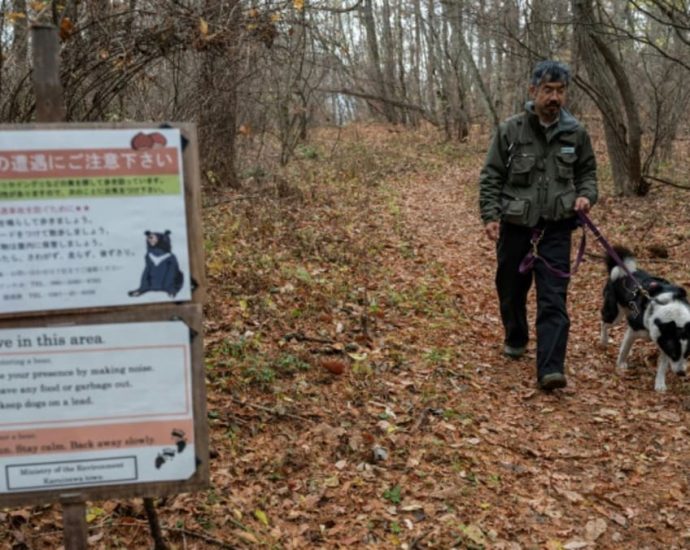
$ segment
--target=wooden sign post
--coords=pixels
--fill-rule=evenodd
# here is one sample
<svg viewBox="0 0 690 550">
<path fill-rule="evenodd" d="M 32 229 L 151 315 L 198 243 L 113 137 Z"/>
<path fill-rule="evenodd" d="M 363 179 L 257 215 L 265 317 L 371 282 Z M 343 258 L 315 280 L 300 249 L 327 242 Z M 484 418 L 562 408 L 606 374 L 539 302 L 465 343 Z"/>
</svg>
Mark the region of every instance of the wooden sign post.
<svg viewBox="0 0 690 550">
<path fill-rule="evenodd" d="M 36 121 L 41 122 L 65 122 L 65 111 L 62 87 L 59 76 L 59 53 L 60 49 L 57 29 L 53 26 L 41 25 L 32 25 L 31 34 L 33 58 L 33 82 L 36 100 Z"/>
<path fill-rule="evenodd" d="M 57 501 L 62 505 L 65 549 L 74 550 L 87 548 L 86 501 L 123 497 L 153 497 L 206 488 L 209 479 L 202 326 L 202 306 L 205 291 L 197 137 L 194 125 L 112 124 L 66 124 L 59 75 L 57 30 L 39 25 L 32 29 L 37 124 L 0 126 L 0 388 L 0 507 Z"/>
<path fill-rule="evenodd" d="M 57 28 L 53 26 L 43 25 L 33 25 L 31 29 L 31 36 L 33 56 L 33 80 L 36 102 L 36 121 L 41 122 L 65 122 L 65 113 L 63 92 L 59 76 L 59 42 Z M 63 514 L 64 541 L 66 550 L 81 550 L 87 547 L 88 534 L 86 520 L 86 501 L 81 493 L 68 493 L 60 497 Z"/>
</svg>

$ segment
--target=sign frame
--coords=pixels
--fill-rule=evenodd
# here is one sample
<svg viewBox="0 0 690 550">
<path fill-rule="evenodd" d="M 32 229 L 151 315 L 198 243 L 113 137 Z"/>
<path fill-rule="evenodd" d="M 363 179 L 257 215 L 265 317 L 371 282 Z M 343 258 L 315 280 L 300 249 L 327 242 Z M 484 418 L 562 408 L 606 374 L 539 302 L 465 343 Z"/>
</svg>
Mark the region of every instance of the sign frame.
<svg viewBox="0 0 690 550">
<path fill-rule="evenodd" d="M 183 321 L 190 329 L 192 412 L 194 423 L 194 450 L 196 457 L 196 469 L 194 474 L 186 480 L 155 482 L 111 483 L 104 485 L 69 487 L 43 490 L 0 493 L 0 507 L 22 506 L 50 502 L 61 502 L 66 496 L 73 497 L 77 494 L 84 500 L 106 500 L 120 498 L 163 496 L 208 488 L 209 472 L 208 428 L 206 412 L 206 404 L 202 322 L 202 306 L 198 304 L 171 305 L 156 306 L 156 312 L 143 309 L 139 311 L 122 311 L 97 314 L 82 322 L 75 324 L 71 315 L 52 316 L 48 322 L 32 319 L 14 320 L 11 327 L 0 324 L 0 328 L 44 328 L 74 326 L 82 327 L 91 325 L 162 321 Z"/>
<path fill-rule="evenodd" d="M 186 146 L 182 148 L 182 162 L 185 210 L 187 230 L 187 242 L 190 271 L 189 278 L 191 286 L 191 303 L 204 303 L 206 297 L 206 282 L 204 266 L 203 230 L 201 224 L 201 189 L 199 171 L 200 166 L 196 126 L 191 123 L 171 123 L 163 125 L 154 123 L 68 123 L 58 122 L 56 123 L 0 124 L 0 132 L 6 131 L 63 130 L 153 130 L 160 128 L 179 129 L 182 139 L 186 141 Z M 153 304 L 130 304 L 111 306 L 100 306 L 84 308 L 67 308 L 15 312 L 11 311 L 0 312 L 0 328 L 4 320 L 33 317 L 43 317 L 54 312 L 58 314 L 72 314 L 76 315 L 106 311 L 122 311 L 134 308 L 144 307 L 148 308 L 165 307 L 168 303 L 157 303 Z M 184 303 L 172 300 L 169 303 Z"/>
<path fill-rule="evenodd" d="M 194 451 L 196 455 L 196 470 L 190 478 L 183 480 L 156 482 L 112 483 L 100 485 L 0 493 L 0 507 L 35 505 L 50 502 L 62 503 L 66 510 L 72 506 L 86 501 L 141 497 L 160 497 L 206 489 L 210 484 L 208 423 L 207 419 L 203 340 L 203 307 L 206 297 L 206 282 L 204 261 L 203 230 L 201 224 L 201 195 L 200 166 L 196 125 L 191 123 L 148 123 L 144 122 L 110 123 L 55 123 L 1 124 L 0 131 L 67 130 L 89 130 L 112 129 L 135 130 L 155 130 L 159 128 L 177 128 L 187 144 L 182 150 L 182 168 L 191 290 L 191 301 L 123 305 L 86 308 L 72 308 L 0 313 L 0 329 L 43 328 L 62 326 L 86 326 L 90 325 L 182 320 L 189 327 L 192 338 L 190 344 L 191 358 L 192 404 L 194 431 Z"/>
</svg>

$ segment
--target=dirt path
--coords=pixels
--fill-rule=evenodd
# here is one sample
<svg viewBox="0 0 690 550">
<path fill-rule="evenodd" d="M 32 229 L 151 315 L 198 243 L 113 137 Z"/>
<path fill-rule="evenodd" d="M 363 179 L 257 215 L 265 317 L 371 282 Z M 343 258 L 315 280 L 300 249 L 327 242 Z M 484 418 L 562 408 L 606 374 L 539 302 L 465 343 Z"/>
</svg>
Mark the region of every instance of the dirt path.
<svg viewBox="0 0 690 550">
<path fill-rule="evenodd" d="M 599 299 L 605 271 L 596 260 L 587 262 L 570 286 L 570 309 L 572 324 L 567 364 L 569 387 L 550 396 L 536 390 L 533 341 L 524 360 L 510 361 L 499 355 L 502 334 L 493 287 L 494 250 L 483 236 L 476 212 L 476 170 L 458 169 L 426 185 L 406 185 L 402 195 L 406 223 L 428 253 L 443 264 L 458 285 L 469 326 L 457 333 L 461 362 L 471 363 L 475 374 L 470 406 L 479 426 L 471 444 L 474 460 L 480 462 L 480 489 L 473 492 L 474 506 L 467 521 L 481 532 L 474 541 L 495 548 L 630 548 L 690 548 L 689 494 L 690 448 L 689 384 L 670 375 L 669 393 L 662 395 L 653 391 L 656 353 L 651 345 L 636 345 L 631 363 L 638 366 L 624 376 L 614 371 L 615 351 L 623 333 L 618 328 L 608 351 L 597 348 Z M 463 491 L 462 471 L 450 485 Z M 594 215 L 615 207 L 611 200 Z M 590 239 L 588 251 L 598 253 L 597 245 Z"/>
</svg>

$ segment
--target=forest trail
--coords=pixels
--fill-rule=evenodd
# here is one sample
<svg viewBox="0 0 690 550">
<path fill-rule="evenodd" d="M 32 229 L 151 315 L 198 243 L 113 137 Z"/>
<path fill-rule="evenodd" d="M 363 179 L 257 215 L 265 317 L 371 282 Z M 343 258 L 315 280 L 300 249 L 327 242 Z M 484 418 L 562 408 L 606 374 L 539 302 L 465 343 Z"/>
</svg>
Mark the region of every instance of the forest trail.
<svg viewBox="0 0 690 550">
<path fill-rule="evenodd" d="M 616 329 L 606 351 L 598 347 L 600 297 L 606 274 L 601 261 L 591 256 L 570 284 L 569 309 L 572 323 L 567 363 L 569 388 L 548 395 L 536 389 L 534 340 L 530 342 L 526 357 L 516 362 L 499 354 L 503 337 L 493 282 L 495 259 L 494 246 L 484 236 L 477 213 L 477 169 L 466 170 L 459 164 L 441 177 L 422 186 L 411 183 L 402 191 L 406 222 L 435 261 L 442 262 L 457 284 L 468 320 L 467 332 L 458 332 L 457 338 L 464 352 L 459 354 L 459 361 L 472 366 L 475 376 L 468 396 L 478 423 L 472 450 L 489 479 L 500 477 L 500 488 L 486 503 L 474 503 L 485 510 L 472 519 L 485 534 L 494 531 L 499 536 L 485 539 L 490 548 L 578 548 L 686 548 L 690 546 L 690 525 L 687 520 L 690 456 L 688 384 L 670 374 L 668 394 L 653 392 L 656 352 L 651 344 L 635 343 L 631 370 L 624 374 L 615 371 L 615 359 L 623 328 Z M 614 227 L 621 202 L 609 198 L 593 210 L 592 216 Z M 600 256 L 603 251 L 589 233 L 588 252 Z M 530 297 L 530 330 L 534 328 L 534 289 Z M 645 206 L 651 214 L 663 199 L 658 197 Z M 462 492 L 463 479 L 448 482 Z M 581 235 L 578 229 L 573 240 L 575 247 Z"/>
</svg>

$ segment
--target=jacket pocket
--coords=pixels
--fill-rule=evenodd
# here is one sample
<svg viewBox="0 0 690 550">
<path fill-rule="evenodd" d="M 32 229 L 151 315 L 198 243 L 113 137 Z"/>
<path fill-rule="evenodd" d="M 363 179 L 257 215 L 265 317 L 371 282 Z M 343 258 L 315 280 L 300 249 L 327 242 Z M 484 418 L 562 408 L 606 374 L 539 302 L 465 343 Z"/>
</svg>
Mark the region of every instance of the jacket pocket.
<svg viewBox="0 0 690 550">
<path fill-rule="evenodd" d="M 530 175 L 536 163 L 536 159 L 534 155 L 522 154 L 514 156 L 511 161 L 511 168 L 510 172 L 509 183 L 517 187 L 528 187 L 530 184 Z"/>
<path fill-rule="evenodd" d="M 521 199 L 505 198 L 502 199 L 502 220 L 509 223 L 520 225 L 527 225 L 529 219 L 530 203 L 529 199 Z"/>
<path fill-rule="evenodd" d="M 556 197 L 555 204 L 554 220 L 559 220 L 570 217 L 574 215 L 574 207 L 576 199 L 576 190 L 569 190 L 560 194 Z"/>
<path fill-rule="evenodd" d="M 566 181 L 574 180 L 574 167 L 577 157 L 575 153 L 558 153 L 556 156 L 556 160 L 557 176 L 559 180 Z"/>
</svg>

